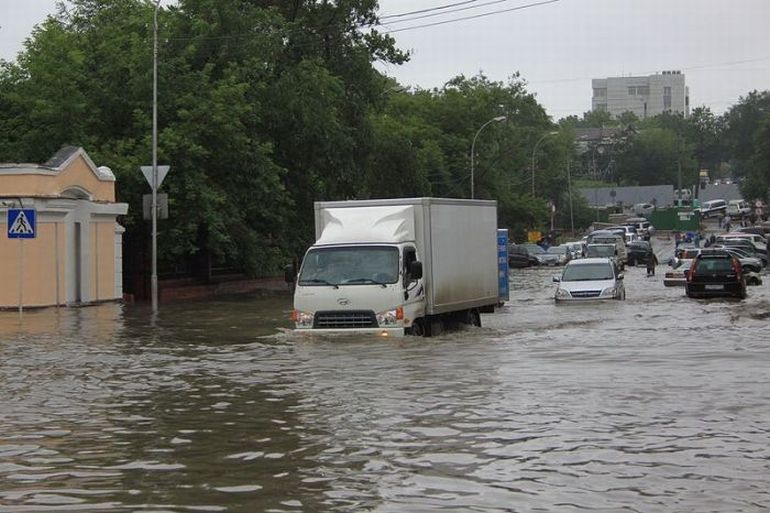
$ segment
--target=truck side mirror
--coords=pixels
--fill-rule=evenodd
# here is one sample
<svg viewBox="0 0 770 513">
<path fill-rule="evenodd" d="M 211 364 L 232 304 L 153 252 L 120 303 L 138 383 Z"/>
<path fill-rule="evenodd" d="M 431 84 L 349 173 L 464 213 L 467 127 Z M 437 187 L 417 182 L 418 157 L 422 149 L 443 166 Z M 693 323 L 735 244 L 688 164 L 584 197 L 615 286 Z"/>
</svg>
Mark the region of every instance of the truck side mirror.
<svg viewBox="0 0 770 513">
<path fill-rule="evenodd" d="M 409 278 L 413 280 L 417 280 L 423 277 L 423 269 L 421 261 L 412 261 L 409 265 L 408 272 Z"/>
<path fill-rule="evenodd" d="M 284 271 L 284 278 L 287 283 L 294 283 L 296 278 L 294 265 L 293 264 L 289 264 L 285 266 Z"/>
</svg>

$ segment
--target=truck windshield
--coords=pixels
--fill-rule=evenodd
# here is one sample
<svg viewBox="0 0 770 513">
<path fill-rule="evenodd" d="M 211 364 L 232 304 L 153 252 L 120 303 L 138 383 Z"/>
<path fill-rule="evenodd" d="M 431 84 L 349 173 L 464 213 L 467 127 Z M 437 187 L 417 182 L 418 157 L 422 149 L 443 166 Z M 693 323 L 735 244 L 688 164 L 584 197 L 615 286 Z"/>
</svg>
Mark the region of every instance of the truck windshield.
<svg viewBox="0 0 770 513">
<path fill-rule="evenodd" d="M 298 285 L 307 286 L 317 285 L 322 286 L 388 284 L 397 283 L 399 276 L 399 251 L 396 247 L 374 246 L 365 247 L 346 247 L 318 248 L 310 250 L 306 255 L 298 281 Z"/>
</svg>

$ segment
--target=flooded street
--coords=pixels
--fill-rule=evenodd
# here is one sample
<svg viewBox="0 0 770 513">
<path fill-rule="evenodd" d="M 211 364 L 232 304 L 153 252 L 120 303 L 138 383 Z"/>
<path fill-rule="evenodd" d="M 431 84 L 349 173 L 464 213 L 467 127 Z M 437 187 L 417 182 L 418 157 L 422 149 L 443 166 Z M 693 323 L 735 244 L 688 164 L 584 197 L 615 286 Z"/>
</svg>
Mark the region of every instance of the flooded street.
<svg viewBox="0 0 770 513">
<path fill-rule="evenodd" d="M 287 333 L 290 296 L 250 297 L 163 306 L 155 328 L 146 307 L 112 305 L 84 308 L 0 313 L 0 512 L 58 511 L 399 512 L 673 511 L 714 512 L 765 511 L 770 505 L 770 282 L 750 288 L 747 301 L 687 299 L 682 288 L 663 287 L 664 264 L 648 279 L 643 268 L 626 269 L 627 301 L 556 306 L 553 301 L 552 268 L 511 270 L 512 300 L 495 314 L 483 316 L 483 328 L 468 329 L 435 338 L 304 340 Z"/>
</svg>

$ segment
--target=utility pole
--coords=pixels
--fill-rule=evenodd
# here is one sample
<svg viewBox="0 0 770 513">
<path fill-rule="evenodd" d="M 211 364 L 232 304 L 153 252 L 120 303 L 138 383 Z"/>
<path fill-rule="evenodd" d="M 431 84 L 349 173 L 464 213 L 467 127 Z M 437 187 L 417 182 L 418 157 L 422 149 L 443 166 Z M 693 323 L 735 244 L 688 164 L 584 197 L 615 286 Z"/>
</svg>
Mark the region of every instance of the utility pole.
<svg viewBox="0 0 770 513">
<path fill-rule="evenodd" d="M 157 315 L 158 309 L 158 287 L 157 264 L 157 214 L 158 200 L 157 196 L 158 180 L 157 149 L 157 63 L 158 44 L 157 42 L 158 24 L 158 12 L 160 0 L 156 0 L 154 12 L 153 35 L 153 93 L 152 160 L 152 204 L 151 208 L 152 230 L 152 256 L 151 279 L 151 295 L 152 313 Z"/>
<path fill-rule="evenodd" d="M 569 216 L 570 232 L 574 238 L 575 235 L 575 217 L 572 212 L 572 173 L 570 170 L 570 165 L 571 163 L 568 159 L 567 164 L 567 194 L 569 194 Z"/>
</svg>

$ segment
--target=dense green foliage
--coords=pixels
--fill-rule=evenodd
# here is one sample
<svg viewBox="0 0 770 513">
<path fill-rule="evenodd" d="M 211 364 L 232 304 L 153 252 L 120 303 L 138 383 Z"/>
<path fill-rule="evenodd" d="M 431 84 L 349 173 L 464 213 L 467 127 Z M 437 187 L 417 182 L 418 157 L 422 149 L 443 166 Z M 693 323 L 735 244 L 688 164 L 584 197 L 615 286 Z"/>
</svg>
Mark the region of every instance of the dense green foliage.
<svg viewBox="0 0 770 513">
<path fill-rule="evenodd" d="M 600 112 L 565 119 L 556 127 L 517 74 L 504 83 L 489 81 L 485 76 L 457 77 L 435 90 L 409 90 L 375 70 L 375 61 L 399 64 L 408 59 L 389 36 L 377 33 L 377 0 L 304 1 L 272 0 L 179 0 L 173 7 L 159 8 L 158 100 L 159 112 L 159 163 L 172 165 L 162 191 L 169 193 L 171 218 L 160 223 L 160 258 L 163 272 L 210 272 L 212 262 L 254 275 L 275 273 L 288 258 L 299 255 L 313 239 L 313 201 L 325 200 L 428 196 L 468 198 L 471 194 L 471 161 L 476 198 L 498 200 L 500 225 L 511 228 L 514 238 L 521 239 L 528 228 L 548 229 L 553 204 L 557 229 L 584 228 L 594 217 L 584 199 L 574 192 L 570 199 L 568 182 L 587 178 L 585 159 L 573 145 L 573 128 L 613 125 L 626 127 L 612 154 L 599 157 L 611 162 L 612 176 L 603 177 L 620 184 L 694 183 L 699 168 L 746 177 L 754 191 L 769 189 L 770 98 L 767 93 L 752 93 L 721 118 L 704 109 L 695 109 L 689 118 L 670 114 L 640 121 L 630 114 L 615 120 Z M 148 229 L 141 217 L 141 195 L 150 192 L 138 168 L 151 162 L 153 30 L 154 3 L 143 0 L 72 0 L 35 30 L 17 61 L 0 65 L 0 162 L 44 162 L 66 143 L 84 147 L 98 164 L 110 166 L 118 177 L 118 200 L 130 203 L 130 213 L 123 221 L 135 260 L 141 259 Z M 500 115 L 506 121 L 487 123 Z"/>
</svg>

